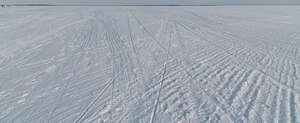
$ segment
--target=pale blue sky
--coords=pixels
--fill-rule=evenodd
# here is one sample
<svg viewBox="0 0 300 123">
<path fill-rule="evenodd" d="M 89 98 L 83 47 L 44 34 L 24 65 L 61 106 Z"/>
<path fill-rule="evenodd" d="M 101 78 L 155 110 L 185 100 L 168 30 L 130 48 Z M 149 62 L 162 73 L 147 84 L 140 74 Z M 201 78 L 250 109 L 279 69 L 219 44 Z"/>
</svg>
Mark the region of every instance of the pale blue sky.
<svg viewBox="0 0 300 123">
<path fill-rule="evenodd" d="M 0 0 L 0 4 L 1 2 L 10 3 L 43 3 L 62 4 L 66 4 L 70 3 L 75 4 L 83 4 L 81 3 L 90 4 L 157 4 L 161 5 L 166 4 L 187 4 L 191 5 L 200 4 L 204 5 L 208 4 L 219 5 L 247 5 L 251 4 L 276 5 L 284 4 L 295 5 L 300 5 L 300 0 Z"/>
</svg>

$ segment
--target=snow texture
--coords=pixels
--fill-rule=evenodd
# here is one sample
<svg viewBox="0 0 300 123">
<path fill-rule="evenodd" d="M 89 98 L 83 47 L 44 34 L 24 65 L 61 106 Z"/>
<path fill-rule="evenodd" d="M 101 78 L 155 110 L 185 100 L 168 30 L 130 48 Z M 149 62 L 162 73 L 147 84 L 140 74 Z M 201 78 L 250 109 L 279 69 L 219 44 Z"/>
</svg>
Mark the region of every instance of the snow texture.
<svg viewBox="0 0 300 123">
<path fill-rule="evenodd" d="M 0 123 L 7 123 L 141 123 L 192 123 L 213 122 L 230 123 L 234 122 L 257 123 L 267 122 L 272 123 L 300 123 L 300 8 L 296 6 L 231 6 L 209 7 L 163 7 L 147 6 L 133 7 L 128 6 L 72 7 L 54 6 L 52 7 L 12 7 L 2 8 L 0 12 Z"/>
</svg>

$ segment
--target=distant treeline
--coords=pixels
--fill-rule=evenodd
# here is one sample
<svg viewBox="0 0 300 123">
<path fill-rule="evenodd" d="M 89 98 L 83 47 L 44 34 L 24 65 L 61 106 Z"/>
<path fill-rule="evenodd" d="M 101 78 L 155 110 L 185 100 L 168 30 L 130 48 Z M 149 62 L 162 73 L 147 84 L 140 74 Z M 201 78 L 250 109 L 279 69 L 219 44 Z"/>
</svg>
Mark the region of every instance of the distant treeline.
<svg viewBox="0 0 300 123">
<path fill-rule="evenodd" d="M 51 4 L 11 4 L 11 6 L 55 6 L 57 5 Z"/>
<path fill-rule="evenodd" d="M 117 5 L 111 4 L 113 5 L 107 4 L 103 5 L 99 4 L 9 4 L 5 5 L 0 5 L 3 6 L 217 6 L 215 5 L 178 5 L 174 4 L 160 5 L 143 5 L 137 4 L 138 5 L 131 4 Z"/>
</svg>

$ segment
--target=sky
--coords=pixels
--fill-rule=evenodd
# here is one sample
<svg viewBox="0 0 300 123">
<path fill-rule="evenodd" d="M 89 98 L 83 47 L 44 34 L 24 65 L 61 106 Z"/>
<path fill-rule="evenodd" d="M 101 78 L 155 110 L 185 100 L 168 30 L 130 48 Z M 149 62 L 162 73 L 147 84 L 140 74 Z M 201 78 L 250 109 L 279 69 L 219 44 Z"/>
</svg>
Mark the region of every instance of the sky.
<svg viewBox="0 0 300 123">
<path fill-rule="evenodd" d="M 14 4 L 18 3 L 22 4 L 23 3 L 40 3 L 45 4 L 43 3 L 54 4 L 103 4 L 137 4 L 156 5 L 165 5 L 169 4 L 182 5 L 300 5 L 300 0 L 0 0 L 0 3 L 14 3 Z"/>
</svg>

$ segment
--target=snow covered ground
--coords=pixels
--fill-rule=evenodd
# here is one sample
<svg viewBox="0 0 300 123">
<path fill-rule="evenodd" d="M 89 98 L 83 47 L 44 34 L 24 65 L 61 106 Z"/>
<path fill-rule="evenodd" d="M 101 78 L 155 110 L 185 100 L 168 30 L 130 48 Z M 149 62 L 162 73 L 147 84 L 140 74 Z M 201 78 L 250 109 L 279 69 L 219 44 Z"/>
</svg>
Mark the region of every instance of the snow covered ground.
<svg viewBox="0 0 300 123">
<path fill-rule="evenodd" d="M 265 122 L 296 123 L 300 121 L 300 6 L 234 6 L 212 7 L 119 7 L 66 7 L 58 6 L 56 7 L 11 7 L 0 9 L 0 123 L 78 123 L 83 122 L 116 123 L 121 122 L 128 123 L 157 123 L 180 122 L 184 123 L 217 122 Z"/>
</svg>

